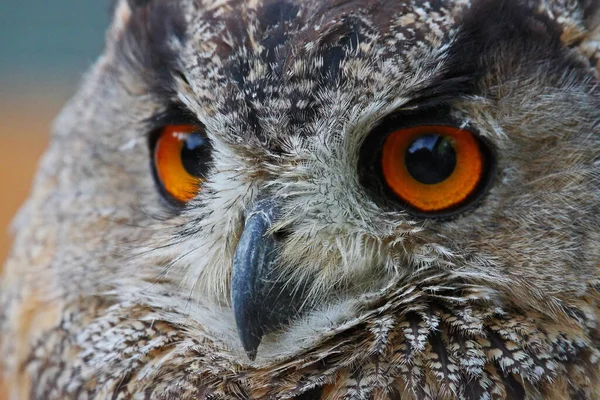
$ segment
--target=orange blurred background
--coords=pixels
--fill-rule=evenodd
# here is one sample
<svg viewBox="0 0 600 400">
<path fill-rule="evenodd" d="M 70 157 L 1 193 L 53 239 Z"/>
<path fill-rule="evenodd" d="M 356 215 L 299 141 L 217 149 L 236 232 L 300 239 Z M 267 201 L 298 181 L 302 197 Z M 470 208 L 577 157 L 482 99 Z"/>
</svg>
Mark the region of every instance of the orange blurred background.
<svg viewBox="0 0 600 400">
<path fill-rule="evenodd" d="M 4 260 L 9 250 L 10 236 L 8 227 L 12 218 L 27 195 L 38 160 L 48 141 L 48 128 L 51 120 L 60 108 L 65 96 L 52 93 L 46 93 L 35 97 L 28 93 L 13 93 L 9 96 L 0 98 L 0 185 L 3 189 L 0 198 L 0 226 L 2 230 L 0 236 L 0 260 Z"/>
</svg>

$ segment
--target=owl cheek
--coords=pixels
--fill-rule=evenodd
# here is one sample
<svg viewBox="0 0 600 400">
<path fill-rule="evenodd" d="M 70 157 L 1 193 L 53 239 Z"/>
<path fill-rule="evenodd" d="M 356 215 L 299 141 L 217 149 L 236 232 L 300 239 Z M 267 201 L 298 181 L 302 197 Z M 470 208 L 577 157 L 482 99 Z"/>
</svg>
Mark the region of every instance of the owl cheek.
<svg viewBox="0 0 600 400">
<path fill-rule="evenodd" d="M 239 337 L 249 359 L 254 360 L 262 337 L 288 322 L 299 313 L 302 302 L 302 291 L 284 281 L 277 276 L 276 264 L 280 245 L 272 234 L 268 233 L 278 213 L 277 203 L 272 199 L 264 199 L 256 202 L 252 209 L 246 215 L 245 226 L 235 251 L 233 260 L 231 282 L 231 299 Z"/>
</svg>

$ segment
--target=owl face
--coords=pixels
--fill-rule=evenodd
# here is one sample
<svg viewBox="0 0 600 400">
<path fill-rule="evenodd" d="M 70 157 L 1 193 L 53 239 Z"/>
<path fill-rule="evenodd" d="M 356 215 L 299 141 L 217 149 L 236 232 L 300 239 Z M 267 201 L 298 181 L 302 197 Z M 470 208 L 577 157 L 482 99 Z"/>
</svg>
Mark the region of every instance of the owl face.
<svg viewBox="0 0 600 400">
<path fill-rule="evenodd" d="M 562 3 L 470 1 L 302 1 L 188 1 L 119 2 L 104 54 L 86 78 L 84 86 L 56 122 L 54 139 L 42 168 L 40 182 L 53 182 L 52 190 L 40 183 L 30 203 L 44 228 L 37 235 L 59 236 L 62 242 L 49 244 L 57 262 L 70 268 L 49 267 L 49 292 L 67 299 L 96 293 L 118 304 L 136 304 L 155 310 L 155 317 L 181 327 L 188 335 L 218 344 L 229 363 L 264 366 L 327 348 L 327 342 L 347 332 L 368 335 L 364 323 L 398 317 L 399 325 L 418 315 L 431 329 L 452 332 L 458 319 L 472 333 L 481 332 L 492 316 L 509 315 L 534 331 L 540 320 L 562 335 L 595 313 L 590 298 L 597 285 L 600 244 L 600 146 L 597 50 L 580 41 L 584 25 L 595 22 L 597 7 L 565 11 Z M 21 225 L 34 232 L 36 224 L 24 217 Z"/>
<path fill-rule="evenodd" d="M 490 300 L 513 299 L 523 307 L 557 310 L 573 295 L 584 295 L 597 273 L 598 150 L 596 81 L 592 69 L 560 40 L 561 27 L 547 16 L 519 5 L 459 2 L 338 5 L 269 1 L 257 4 L 152 3 L 118 12 L 124 27 L 116 31 L 114 69 L 106 78 L 117 91 L 131 86 L 128 102 L 101 114 L 116 119 L 131 108 L 122 130 L 109 123 L 108 129 L 119 134 L 118 143 L 145 137 L 126 150 L 143 165 L 149 160 L 155 177 L 147 169 L 137 173 L 135 187 L 150 193 L 135 199 L 167 225 L 164 246 L 149 251 L 153 269 L 133 263 L 134 275 L 147 272 L 144 282 L 153 282 L 165 275 L 170 282 L 157 285 L 175 309 L 185 308 L 193 318 L 202 322 L 204 310 L 219 313 L 218 336 L 237 329 L 247 352 L 254 353 L 263 335 L 288 332 L 314 324 L 340 323 L 361 310 L 360 299 L 398 282 L 425 283 L 432 272 L 449 274 L 451 289 L 457 280 L 485 291 Z M 173 165 L 184 166 L 182 174 L 172 173 Z M 499 15 L 490 22 L 485 15 Z"/>
</svg>

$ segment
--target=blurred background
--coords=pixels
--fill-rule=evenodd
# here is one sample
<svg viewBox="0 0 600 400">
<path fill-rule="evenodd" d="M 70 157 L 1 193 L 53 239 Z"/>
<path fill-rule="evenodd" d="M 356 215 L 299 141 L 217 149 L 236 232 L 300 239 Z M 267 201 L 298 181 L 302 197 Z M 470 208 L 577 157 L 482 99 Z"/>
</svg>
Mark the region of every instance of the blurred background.
<svg viewBox="0 0 600 400">
<path fill-rule="evenodd" d="M 73 94 L 84 71 L 91 65 L 102 50 L 105 32 L 110 20 L 110 0 L 0 0 L 0 207 L 0 269 L 8 252 L 10 240 L 9 225 L 12 218 L 29 191 L 38 160 L 48 141 L 49 127 L 51 122 L 69 96 Z"/>
</svg>

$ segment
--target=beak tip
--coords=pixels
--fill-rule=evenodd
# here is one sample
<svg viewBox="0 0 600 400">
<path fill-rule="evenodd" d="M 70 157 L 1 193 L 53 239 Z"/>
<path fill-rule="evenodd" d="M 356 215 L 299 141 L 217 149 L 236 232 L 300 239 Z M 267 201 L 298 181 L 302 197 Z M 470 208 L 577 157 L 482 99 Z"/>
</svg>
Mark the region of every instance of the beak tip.
<svg viewBox="0 0 600 400">
<path fill-rule="evenodd" d="M 250 361 L 254 361 L 256 358 L 258 348 L 262 339 L 262 335 L 258 336 L 250 334 L 245 334 L 240 331 L 240 338 L 244 349 Z"/>
<path fill-rule="evenodd" d="M 250 361 L 255 361 L 256 357 L 256 350 L 252 351 L 246 351 L 247 356 Z"/>
</svg>

